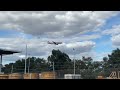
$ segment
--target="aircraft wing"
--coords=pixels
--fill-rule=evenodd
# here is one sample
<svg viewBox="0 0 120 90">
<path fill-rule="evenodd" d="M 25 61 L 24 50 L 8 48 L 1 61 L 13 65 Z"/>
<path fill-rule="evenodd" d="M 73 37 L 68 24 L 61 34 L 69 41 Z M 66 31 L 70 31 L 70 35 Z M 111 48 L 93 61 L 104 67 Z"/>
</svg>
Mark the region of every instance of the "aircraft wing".
<svg viewBox="0 0 120 90">
<path fill-rule="evenodd" d="M 48 41 L 47 43 L 49 44 L 53 44 L 53 43 Z"/>
<path fill-rule="evenodd" d="M 53 42 L 55 41 L 49 42 L 48 40 L 48 44 L 56 44 L 54 45 L 62 44 L 62 42 Z"/>
</svg>

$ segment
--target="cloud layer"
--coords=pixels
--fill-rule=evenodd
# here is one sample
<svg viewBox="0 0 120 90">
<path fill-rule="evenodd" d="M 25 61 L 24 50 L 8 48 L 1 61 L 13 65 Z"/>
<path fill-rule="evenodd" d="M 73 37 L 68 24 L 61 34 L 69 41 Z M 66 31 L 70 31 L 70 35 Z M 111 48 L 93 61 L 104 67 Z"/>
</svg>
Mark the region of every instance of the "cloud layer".
<svg viewBox="0 0 120 90">
<path fill-rule="evenodd" d="M 120 25 L 113 25 L 111 29 L 109 29 L 105 30 L 101 33 L 105 35 L 110 35 L 111 36 L 111 40 L 113 45 L 114 46 L 118 47 L 120 44 Z"/>
<path fill-rule="evenodd" d="M 80 34 L 90 31 L 92 31 L 96 30 L 96 29 L 104 24 L 105 24 L 105 20 L 112 16 L 116 15 L 119 12 L 111 11 L 94 12 L 88 11 L 28 11 L 24 12 L 18 11 L 3 11 L 5 12 L 0 12 L 0 27 L 4 29 L 10 29 L 19 30 L 25 33 L 35 35 L 41 35 L 41 34 L 53 36 L 66 36 L 66 37 L 71 35 Z"/>
<path fill-rule="evenodd" d="M 107 19 L 111 18 L 111 17 L 116 15 L 120 12 L 114 11 L 93 11 L 95 12 L 89 11 L 1 11 L 0 14 L 0 30 L 13 30 L 19 32 L 20 32 L 20 34 L 14 38 L 15 37 L 0 38 L 0 48 L 11 49 L 15 49 L 23 52 L 20 54 L 15 54 L 15 59 L 10 56 L 8 56 L 4 59 L 13 61 L 25 55 L 25 46 L 27 42 L 28 48 L 28 53 L 32 56 L 42 57 L 46 58 L 51 54 L 51 50 L 54 49 L 59 49 L 64 52 L 65 52 L 70 55 L 71 58 L 74 54 L 79 58 L 79 55 L 85 55 L 89 56 L 91 51 L 92 51 L 96 44 L 93 40 L 96 39 L 101 38 L 101 34 L 100 34 L 96 32 L 102 32 L 103 35 L 112 35 L 112 41 L 115 45 L 119 45 L 119 36 L 117 32 L 119 32 L 119 30 L 120 26 L 113 26 L 112 29 L 108 30 L 101 31 L 100 28 L 101 27 L 106 24 Z M 59 41 L 63 42 L 63 44 L 56 46 L 47 44 L 47 41 Z M 27 34 L 32 35 L 30 39 L 27 35 Z M 75 51 L 73 51 L 73 48 L 75 48 Z M 90 34 L 88 34 L 92 32 L 94 33 Z"/>
<path fill-rule="evenodd" d="M 26 45 L 27 42 L 27 47 L 28 55 L 31 56 L 35 56 L 47 59 L 48 56 L 51 55 L 51 51 L 54 49 L 57 49 L 62 50 L 60 51 L 67 53 L 71 58 L 71 55 L 84 53 L 85 52 L 90 52 L 95 45 L 95 42 L 89 41 L 80 42 L 68 43 L 64 43 L 60 45 L 57 46 L 48 44 L 46 43 L 48 42 L 37 39 L 33 38 L 35 39 L 29 39 L 13 38 L 0 38 L 0 48 L 11 50 L 17 50 L 22 52 L 19 54 L 14 54 L 13 57 L 15 58 L 12 58 L 12 56 L 8 56 L 6 57 L 5 55 L 4 60 L 10 61 L 14 61 L 21 58 L 25 58 L 26 57 L 21 57 L 25 55 Z M 73 48 L 75 49 L 73 52 Z"/>
</svg>

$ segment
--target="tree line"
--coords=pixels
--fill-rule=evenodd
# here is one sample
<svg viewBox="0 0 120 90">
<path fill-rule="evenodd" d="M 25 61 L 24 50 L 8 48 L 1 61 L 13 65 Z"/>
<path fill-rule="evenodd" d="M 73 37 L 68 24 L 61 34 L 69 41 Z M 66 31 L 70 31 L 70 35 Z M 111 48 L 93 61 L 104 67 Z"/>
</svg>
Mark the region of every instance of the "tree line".
<svg viewBox="0 0 120 90">
<path fill-rule="evenodd" d="M 118 49 L 113 50 L 111 54 L 107 54 L 109 55 L 105 57 L 104 56 L 102 61 L 94 61 L 91 57 L 87 57 L 83 56 L 82 59 L 76 59 L 75 62 L 75 68 L 76 74 L 81 74 L 81 77 L 84 79 L 93 79 L 100 75 L 105 76 L 103 77 L 108 77 L 112 71 L 119 71 L 120 67 L 120 49 L 116 48 Z M 27 63 L 27 71 L 29 66 L 29 72 L 37 72 L 39 73 L 47 71 L 51 71 L 53 70 L 53 66 L 54 64 L 54 68 L 58 75 L 59 76 L 63 77 L 65 73 L 66 74 L 72 74 L 74 73 L 73 68 L 74 70 L 74 63 L 66 53 L 62 52 L 59 50 L 54 50 L 53 48 L 52 53 L 50 56 L 49 55 L 46 61 L 44 58 L 28 57 L 26 61 Z M 5 64 L 2 70 L 5 73 L 16 73 L 14 72 L 24 73 L 25 63 L 25 59 L 20 59 L 13 63 Z"/>
</svg>

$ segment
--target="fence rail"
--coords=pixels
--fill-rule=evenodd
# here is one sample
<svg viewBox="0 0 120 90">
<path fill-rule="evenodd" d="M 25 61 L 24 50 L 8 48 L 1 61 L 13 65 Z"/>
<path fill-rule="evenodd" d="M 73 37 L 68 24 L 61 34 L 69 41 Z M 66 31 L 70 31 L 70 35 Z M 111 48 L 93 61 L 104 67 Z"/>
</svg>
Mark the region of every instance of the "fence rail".
<svg viewBox="0 0 120 90">
<path fill-rule="evenodd" d="M 77 74 L 81 75 L 81 79 L 95 79 L 99 77 L 97 76 L 103 76 L 105 78 L 109 77 L 110 75 L 113 71 L 118 72 L 120 71 L 120 68 L 106 68 L 108 69 L 103 68 L 99 69 L 101 68 L 97 69 L 81 69 L 77 68 L 75 71 L 75 74 Z M 65 68 L 61 70 L 54 70 L 56 72 L 56 76 L 55 79 L 64 79 L 65 74 L 74 74 L 74 69 L 73 68 L 71 69 L 72 68 L 68 69 L 66 68 L 65 70 Z M 18 68 L 10 68 L 3 73 L 6 74 L 17 73 L 24 74 L 24 68 L 21 69 L 21 67 L 16 67 Z M 53 70 L 46 70 L 48 69 L 44 70 L 39 69 L 38 71 L 38 68 L 33 68 L 35 69 L 29 69 L 29 73 L 40 73 L 38 74 L 45 72 L 53 72 Z M 28 72 L 28 68 L 26 72 L 27 74 Z M 120 77 L 120 76 L 117 76 L 116 77 Z M 118 74 L 120 75 L 120 73 Z M 113 76 L 115 77 L 115 75 Z"/>
</svg>

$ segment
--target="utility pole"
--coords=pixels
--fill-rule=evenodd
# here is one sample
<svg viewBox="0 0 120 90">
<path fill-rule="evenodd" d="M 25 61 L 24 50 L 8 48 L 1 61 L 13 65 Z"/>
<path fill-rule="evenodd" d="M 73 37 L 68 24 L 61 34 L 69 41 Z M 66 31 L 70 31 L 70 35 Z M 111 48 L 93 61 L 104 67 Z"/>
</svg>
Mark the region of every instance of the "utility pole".
<svg viewBox="0 0 120 90">
<path fill-rule="evenodd" d="M 25 63 L 25 69 L 24 73 L 26 74 L 26 67 L 27 55 L 27 43 L 26 46 L 26 52 Z"/>
<path fill-rule="evenodd" d="M 1 53 L 0 65 L 0 75 L 2 72 L 1 73 L 2 70 L 2 55 Z"/>
<path fill-rule="evenodd" d="M 74 61 L 74 76 L 75 74 L 75 51 L 74 54 L 74 59 L 73 57 Z M 73 52 L 75 50 L 73 47 Z"/>
<path fill-rule="evenodd" d="M 11 73 L 13 73 L 13 64 L 12 66 Z"/>
<path fill-rule="evenodd" d="M 55 71 L 54 64 L 54 60 L 53 63 L 53 68 L 54 80 L 55 78 Z"/>
<path fill-rule="evenodd" d="M 28 68 L 28 72 L 29 74 L 30 62 L 30 58 L 29 56 L 29 61 Z M 30 54 L 29 55 L 30 57 Z"/>
</svg>

